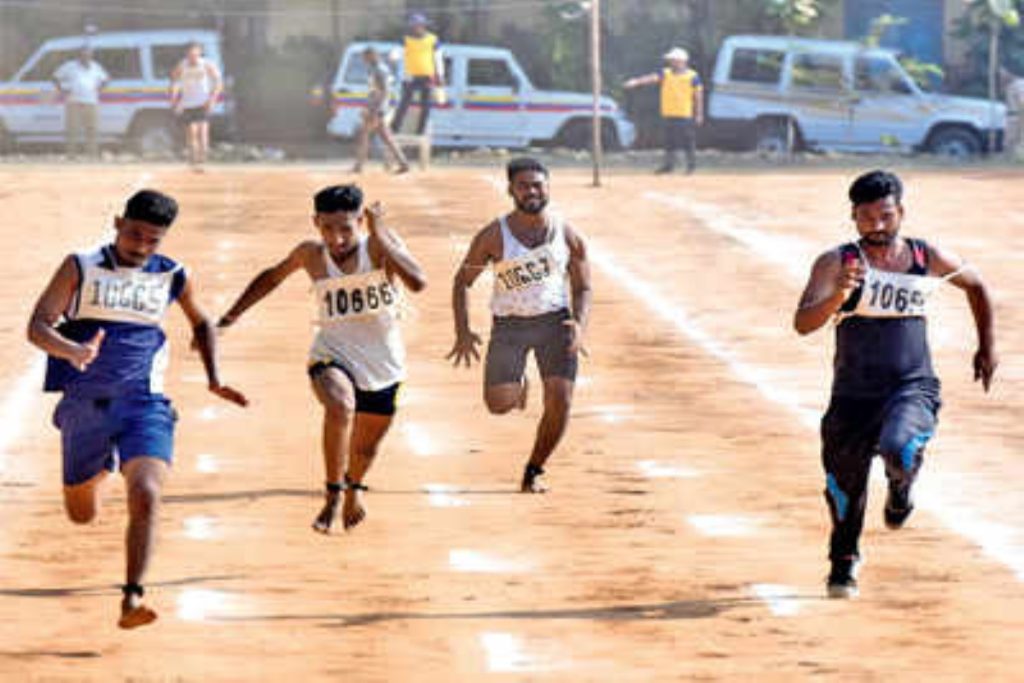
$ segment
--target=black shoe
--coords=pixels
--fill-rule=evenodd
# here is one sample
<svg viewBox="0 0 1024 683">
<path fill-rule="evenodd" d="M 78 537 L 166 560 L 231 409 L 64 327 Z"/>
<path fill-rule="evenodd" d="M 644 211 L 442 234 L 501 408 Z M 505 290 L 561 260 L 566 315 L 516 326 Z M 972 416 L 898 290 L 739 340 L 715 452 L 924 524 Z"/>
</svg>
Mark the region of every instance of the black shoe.
<svg viewBox="0 0 1024 683">
<path fill-rule="evenodd" d="M 827 580 L 827 589 L 829 598 L 848 599 L 856 598 L 859 592 L 856 579 L 856 574 L 858 563 L 858 558 L 852 556 L 832 561 L 830 573 Z"/>
<path fill-rule="evenodd" d="M 914 510 L 914 506 L 909 485 L 898 485 L 890 480 L 888 489 L 888 493 L 884 509 L 884 519 L 886 527 L 893 530 L 901 528 Z"/>
</svg>

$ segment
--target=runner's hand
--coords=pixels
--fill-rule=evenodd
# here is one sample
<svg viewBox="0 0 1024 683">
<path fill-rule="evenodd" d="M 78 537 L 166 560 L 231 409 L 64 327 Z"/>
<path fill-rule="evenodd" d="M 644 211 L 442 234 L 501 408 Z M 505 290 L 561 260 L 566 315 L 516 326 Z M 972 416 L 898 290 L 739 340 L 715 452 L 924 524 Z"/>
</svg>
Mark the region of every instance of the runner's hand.
<svg viewBox="0 0 1024 683">
<path fill-rule="evenodd" d="M 247 398 L 240 392 L 229 386 L 219 385 L 209 385 L 209 390 L 216 395 L 225 400 L 236 404 L 242 407 L 246 407 L 249 403 Z"/>
<path fill-rule="evenodd" d="M 861 260 L 855 257 L 845 258 L 836 281 L 836 286 L 843 296 L 844 303 L 850 296 L 863 282 L 866 272 Z"/>
<path fill-rule="evenodd" d="M 588 357 L 584 342 L 584 332 L 582 327 L 577 320 L 567 320 L 562 323 L 568 328 L 570 337 L 567 353 L 571 355 L 581 354 Z"/>
<path fill-rule="evenodd" d="M 375 201 L 364 209 L 364 214 L 367 224 L 367 228 L 370 234 L 376 236 L 380 227 L 383 225 L 383 219 L 385 215 L 385 211 L 383 205 L 380 201 Z"/>
<path fill-rule="evenodd" d="M 96 333 L 93 338 L 86 342 L 79 344 L 77 349 L 73 352 L 73 356 L 69 360 L 74 367 L 81 372 L 84 372 L 88 367 L 97 357 L 105 335 L 105 330 L 101 327 Z"/>
<path fill-rule="evenodd" d="M 991 382 L 998 364 L 998 359 L 994 351 L 990 348 L 979 348 L 973 358 L 974 376 L 975 381 L 981 380 L 984 391 L 988 392 L 990 388 Z"/>
<path fill-rule="evenodd" d="M 473 359 L 480 360 L 480 355 L 476 347 L 482 343 L 480 336 L 470 331 L 463 334 L 459 334 L 451 352 L 445 358 L 449 360 L 453 360 L 453 366 L 457 367 L 463 362 L 466 367 L 470 367 Z"/>
</svg>

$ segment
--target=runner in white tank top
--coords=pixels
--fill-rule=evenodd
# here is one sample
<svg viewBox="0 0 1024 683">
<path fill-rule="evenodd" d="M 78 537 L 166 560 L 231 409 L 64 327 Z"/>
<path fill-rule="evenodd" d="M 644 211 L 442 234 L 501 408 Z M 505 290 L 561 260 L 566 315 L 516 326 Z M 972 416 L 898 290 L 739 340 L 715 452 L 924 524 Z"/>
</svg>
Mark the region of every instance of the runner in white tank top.
<svg viewBox="0 0 1024 683">
<path fill-rule="evenodd" d="M 379 444 L 394 418 L 398 391 L 405 376 L 404 351 L 396 315 L 400 298 L 399 281 L 414 293 L 426 286 L 423 271 L 394 231 L 383 224 L 383 209 L 378 202 L 364 210 L 362 190 L 353 185 L 327 187 L 313 198 L 316 212 L 313 221 L 323 239 L 302 242 L 282 261 L 258 274 L 219 322 L 221 328 L 230 326 L 249 308 L 264 298 L 291 274 L 303 268 L 312 280 L 319 328 L 311 348 L 308 371 L 314 392 L 324 407 L 324 456 L 326 475 L 326 500 L 312 527 L 319 532 L 330 534 L 340 511 L 345 530 L 359 524 L 365 517 L 363 480 L 371 466 Z M 364 223 L 369 234 L 360 234 Z"/>
<path fill-rule="evenodd" d="M 513 213 L 493 221 L 477 234 L 453 284 L 453 306 L 457 338 L 450 356 L 456 366 L 480 358 L 476 347 L 482 342 L 469 326 L 467 291 L 483 270 L 492 265 L 495 277 L 491 306 L 494 319 L 485 365 L 485 400 L 491 413 L 500 414 L 525 405 L 527 389 L 524 372 L 529 351 L 534 354 L 544 385 L 544 413 L 519 488 L 524 492 L 544 492 L 543 467 L 560 440 L 567 425 L 583 332 L 589 317 L 591 295 L 590 278 L 585 242 L 568 223 L 547 211 L 549 193 L 547 169 L 535 159 L 515 159 L 508 164 L 509 191 L 516 205 Z"/>
<path fill-rule="evenodd" d="M 183 124 L 187 127 L 186 133 L 190 162 L 196 170 L 202 170 L 201 166 L 206 160 L 209 143 L 209 128 L 208 117 L 222 90 L 222 78 L 215 64 L 202 56 L 203 46 L 198 43 L 191 43 L 188 48 L 185 58 L 176 66 L 171 75 L 171 94 L 172 108 L 176 115 L 180 116 Z"/>
</svg>

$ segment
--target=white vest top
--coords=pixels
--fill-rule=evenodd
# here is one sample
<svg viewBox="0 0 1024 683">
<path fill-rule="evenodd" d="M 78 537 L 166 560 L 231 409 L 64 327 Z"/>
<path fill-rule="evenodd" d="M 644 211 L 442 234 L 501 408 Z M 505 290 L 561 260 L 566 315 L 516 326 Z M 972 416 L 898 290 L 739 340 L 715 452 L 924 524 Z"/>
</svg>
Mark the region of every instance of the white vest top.
<svg viewBox="0 0 1024 683">
<path fill-rule="evenodd" d="M 507 218 L 503 216 L 499 220 L 502 238 L 502 260 L 494 264 L 494 288 L 491 301 L 491 311 L 497 317 L 533 317 L 569 308 L 568 279 L 569 249 L 565 233 L 564 220 L 559 216 L 552 216 L 547 242 L 536 248 L 529 249 L 515 238 L 508 225 Z"/>
<path fill-rule="evenodd" d="M 179 66 L 179 80 L 181 87 L 181 106 L 185 108 L 196 108 L 204 106 L 207 102 L 213 90 L 214 82 L 208 71 L 209 62 L 204 58 L 200 58 L 199 62 L 193 66 L 187 59 L 183 60 Z"/>
<path fill-rule="evenodd" d="M 863 250 L 859 250 L 861 260 L 866 270 L 860 298 L 854 310 L 848 313 L 840 313 L 839 319 L 853 315 L 872 318 L 928 317 L 928 305 L 932 296 L 942 284 L 962 272 L 963 267 L 943 277 L 936 277 L 911 273 L 886 271 L 871 267 L 870 262 Z"/>
<path fill-rule="evenodd" d="M 346 275 L 334 262 L 325 246 L 322 251 L 328 277 L 314 281 L 318 330 L 310 352 L 309 363 L 336 361 L 348 371 L 358 388 L 365 391 L 377 391 L 405 379 L 405 351 L 397 321 L 402 291 L 389 281 L 383 268 L 374 268 L 368 250 L 368 241 L 364 236 L 358 243 L 356 272 Z"/>
</svg>

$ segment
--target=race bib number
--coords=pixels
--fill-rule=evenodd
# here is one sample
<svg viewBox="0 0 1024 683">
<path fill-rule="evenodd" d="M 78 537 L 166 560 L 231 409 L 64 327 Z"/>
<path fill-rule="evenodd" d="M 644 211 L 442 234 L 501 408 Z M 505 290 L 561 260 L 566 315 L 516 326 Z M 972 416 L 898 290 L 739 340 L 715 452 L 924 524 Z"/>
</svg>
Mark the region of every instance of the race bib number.
<svg viewBox="0 0 1024 683">
<path fill-rule="evenodd" d="M 85 273 L 78 309 L 78 317 L 114 321 L 151 324 L 160 324 L 170 302 L 170 294 L 174 273 L 147 273 L 136 271 L 111 271 L 99 268 L 88 268 Z"/>
<path fill-rule="evenodd" d="M 868 271 L 864 284 L 862 294 L 855 313 L 867 317 L 913 317 L 926 315 L 928 301 L 937 288 L 942 283 L 942 279 L 903 273 L 894 273 L 872 269 Z"/>
<path fill-rule="evenodd" d="M 316 282 L 316 291 L 319 313 L 319 322 L 323 325 L 336 324 L 347 320 L 393 314 L 398 302 L 399 292 L 389 280 L 383 270 L 376 270 L 371 272 L 321 280 Z"/>
<path fill-rule="evenodd" d="M 556 262 L 549 248 L 545 246 L 533 250 L 517 258 L 498 262 L 494 267 L 495 280 L 500 291 L 515 292 L 539 286 L 557 276 L 556 270 Z"/>
</svg>

